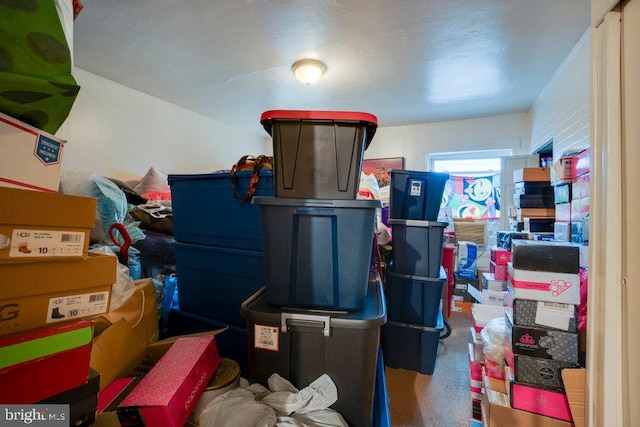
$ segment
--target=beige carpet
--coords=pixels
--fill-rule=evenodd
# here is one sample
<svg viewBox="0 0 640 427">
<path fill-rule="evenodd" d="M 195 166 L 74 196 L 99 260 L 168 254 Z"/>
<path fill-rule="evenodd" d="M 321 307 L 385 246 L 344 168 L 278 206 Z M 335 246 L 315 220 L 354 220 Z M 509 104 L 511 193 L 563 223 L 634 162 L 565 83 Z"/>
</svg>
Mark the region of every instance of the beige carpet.
<svg viewBox="0 0 640 427">
<path fill-rule="evenodd" d="M 391 423 L 393 427 L 431 427 L 468 426 L 472 415 L 470 391 L 468 344 L 471 340 L 471 319 L 469 314 L 451 313 L 449 320 L 452 330 L 451 336 L 440 341 L 434 374 L 430 376 L 403 369 L 385 368 L 385 373 L 390 404 Z"/>
</svg>

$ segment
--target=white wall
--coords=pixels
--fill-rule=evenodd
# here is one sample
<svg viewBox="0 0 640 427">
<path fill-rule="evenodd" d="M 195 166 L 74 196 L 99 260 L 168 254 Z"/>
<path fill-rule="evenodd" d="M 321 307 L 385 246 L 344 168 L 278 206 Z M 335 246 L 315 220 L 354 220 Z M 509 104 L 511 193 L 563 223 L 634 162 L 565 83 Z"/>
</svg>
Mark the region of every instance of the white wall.
<svg viewBox="0 0 640 427">
<path fill-rule="evenodd" d="M 590 104 L 591 82 L 591 34 L 588 30 L 580 40 L 556 72 L 550 81 L 538 97 L 531 110 L 532 131 L 530 148 L 532 152 L 553 138 L 553 149 L 554 161 L 560 158 L 563 153 L 569 150 L 587 148 L 590 144 Z"/>
<path fill-rule="evenodd" d="M 70 171 L 94 171 L 102 175 L 127 180 L 139 178 L 152 166 L 166 173 L 206 173 L 229 168 L 244 154 L 261 154 L 265 146 L 264 138 L 240 130 L 103 78 L 83 70 L 75 68 L 74 75 L 81 89 L 69 116 L 56 135 L 68 141 L 64 148 L 63 169 Z"/>
<path fill-rule="evenodd" d="M 530 133 L 529 115 L 525 113 L 482 118 L 393 127 L 379 128 L 365 154 L 366 159 L 393 157 L 405 157 L 405 168 L 411 170 L 426 170 L 425 154 L 444 152 L 485 150 L 492 149 L 514 149 L 513 155 L 528 153 Z"/>
</svg>

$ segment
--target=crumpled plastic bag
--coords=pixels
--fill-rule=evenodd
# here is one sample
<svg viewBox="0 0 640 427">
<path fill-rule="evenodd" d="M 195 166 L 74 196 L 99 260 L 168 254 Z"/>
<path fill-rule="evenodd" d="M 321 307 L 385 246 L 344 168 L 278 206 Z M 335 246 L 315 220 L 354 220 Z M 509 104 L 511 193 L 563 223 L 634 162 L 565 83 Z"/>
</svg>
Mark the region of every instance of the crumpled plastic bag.
<svg viewBox="0 0 640 427">
<path fill-rule="evenodd" d="M 483 343 L 483 352 L 486 358 L 497 364 L 502 365 L 504 358 L 504 346 L 506 323 L 504 316 L 492 319 L 491 319 L 482 330 L 480 335 Z"/>
<path fill-rule="evenodd" d="M 118 262 L 116 264 L 116 282 L 112 285 L 109 311 L 115 310 L 122 306 L 133 294 L 136 290 L 135 284 L 129 272 L 129 268 Z M 88 251 L 92 253 L 103 254 L 117 256 L 115 252 L 107 246 L 93 246 Z"/>
<path fill-rule="evenodd" d="M 349 427 L 343 417 L 336 411 L 328 408 L 338 399 L 336 386 L 329 376 L 324 374 L 302 390 L 298 390 L 288 381 L 277 374 L 273 374 L 268 380 L 270 390 L 258 384 L 253 384 L 246 388 L 234 389 L 216 398 L 205 407 L 199 418 L 201 427 L 236 427 L 240 426 L 273 427 L 293 426 L 298 427 L 324 427 L 328 426 Z"/>
</svg>

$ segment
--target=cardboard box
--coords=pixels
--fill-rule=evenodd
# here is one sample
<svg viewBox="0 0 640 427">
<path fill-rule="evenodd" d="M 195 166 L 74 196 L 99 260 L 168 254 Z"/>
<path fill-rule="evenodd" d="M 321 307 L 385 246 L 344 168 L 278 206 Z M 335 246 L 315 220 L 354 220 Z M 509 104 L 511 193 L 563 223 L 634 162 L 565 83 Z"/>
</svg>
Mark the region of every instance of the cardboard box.
<svg viewBox="0 0 640 427">
<path fill-rule="evenodd" d="M 76 320 L 11 335 L 0 337 L 0 401 L 4 404 L 25 404 L 38 402 L 62 392 L 86 383 L 88 379 L 92 334 L 92 324 L 84 320 Z"/>
<path fill-rule="evenodd" d="M 572 423 L 540 415 L 533 413 L 511 408 L 509 397 L 505 392 L 500 392 L 489 387 L 489 384 L 485 376 L 485 392 L 483 396 L 483 423 L 485 427 L 499 427 L 503 426 L 516 427 L 529 427 L 533 426 L 540 427 L 573 427 Z"/>
<path fill-rule="evenodd" d="M 573 185 L 573 198 L 576 199 L 585 198 L 590 196 L 590 172 L 575 178 L 575 182 Z"/>
<path fill-rule="evenodd" d="M 123 317 L 94 338 L 90 366 L 101 374 L 100 391 L 104 390 L 110 383 L 117 379 L 127 377 L 146 357 L 152 365 L 157 363 L 160 359 L 179 337 L 171 337 L 148 345 L 133 329 L 134 325 Z M 226 330 L 225 328 L 214 331 L 185 335 L 183 337 L 214 336 Z"/>
<path fill-rule="evenodd" d="M 555 221 L 555 218 L 539 217 L 524 217 L 524 231 L 530 233 L 546 233 L 553 232 L 553 225 Z"/>
<path fill-rule="evenodd" d="M 143 425 L 152 426 L 183 427 L 218 366 L 220 362 L 220 357 L 213 336 L 208 337 L 199 337 L 179 338 L 151 370 L 122 402 L 118 407 L 117 412 L 121 423 L 125 424 L 131 420 L 142 420 Z"/>
<path fill-rule="evenodd" d="M 529 168 L 525 168 L 514 171 L 513 177 L 515 183 L 522 182 L 550 182 L 550 168 L 545 168 L 531 167 Z"/>
<path fill-rule="evenodd" d="M 84 197 L 0 187 L 0 259 L 0 263 L 34 262 L 86 259 L 91 229 L 94 227 L 96 214 L 96 199 Z"/>
<path fill-rule="evenodd" d="M 116 268 L 117 260 L 115 256 L 91 254 L 87 259 L 82 261 L 5 264 L 0 265 L 0 316 L 0 336 L 27 330 L 67 320 L 91 316 L 108 311 L 111 288 L 116 279 Z"/>
<path fill-rule="evenodd" d="M 506 297 L 506 305 L 511 311 L 514 324 L 525 326 L 547 327 L 566 331 L 577 332 L 577 305 L 515 298 L 513 292 L 513 288 L 510 287 Z"/>
<path fill-rule="evenodd" d="M 490 264 L 490 272 L 495 275 L 494 276 L 496 280 L 508 280 L 508 269 L 507 265 L 497 265 L 495 262 L 491 261 Z"/>
<path fill-rule="evenodd" d="M 555 207 L 553 208 L 516 208 L 516 220 L 520 222 L 524 222 L 526 218 L 532 218 L 530 217 L 539 218 L 555 218 Z"/>
<path fill-rule="evenodd" d="M 480 291 L 470 286 L 469 285 L 467 291 L 473 298 L 477 302 L 482 305 L 491 305 L 495 306 L 504 307 L 506 303 L 505 304 L 506 295 L 507 291 L 498 291 L 486 289 Z"/>
<path fill-rule="evenodd" d="M 513 324 L 509 311 L 507 310 L 505 325 L 505 338 L 510 346 L 511 350 L 515 356 L 521 355 L 570 363 L 577 367 L 578 364 L 578 335 L 575 333 L 551 329 L 517 325 Z"/>
<path fill-rule="evenodd" d="M 472 322 L 474 331 L 477 336 L 487 324 L 490 320 L 497 318 L 503 318 L 505 315 L 505 308 L 501 306 L 493 305 L 477 304 L 473 304 L 472 309 Z"/>
<path fill-rule="evenodd" d="M 514 182 L 514 193 L 518 195 L 538 195 L 547 196 L 553 198 L 554 192 L 550 182 Z"/>
<path fill-rule="evenodd" d="M 537 271 L 533 271 L 514 269 L 509 265 L 509 280 L 512 291 L 515 298 L 554 302 L 578 305 L 580 304 L 580 289 L 579 274 Z"/>
<path fill-rule="evenodd" d="M 482 285 L 483 289 L 491 290 L 496 291 L 502 292 L 507 290 L 507 280 L 500 280 L 496 279 L 494 273 L 483 273 L 482 278 Z"/>
<path fill-rule="evenodd" d="M 451 311 L 453 312 L 457 312 L 466 313 L 470 314 L 472 309 L 472 302 L 467 302 L 459 300 L 457 300 L 455 295 L 452 296 L 451 305 Z"/>
<path fill-rule="evenodd" d="M 581 220 L 589 215 L 590 200 L 589 196 L 585 198 L 577 199 L 573 199 L 571 203 L 571 221 L 576 222 Z"/>
<path fill-rule="evenodd" d="M 554 240 L 566 242 L 571 242 L 571 223 L 565 222 L 556 221 L 554 224 Z"/>
<path fill-rule="evenodd" d="M 87 426 L 92 425 L 95 420 L 98 403 L 98 398 L 100 375 L 97 371 L 90 369 L 89 375 L 87 383 L 63 392 L 39 402 L 39 404 L 65 404 L 69 405 L 69 412 L 70 416 L 69 423 L 72 426 Z"/>
<path fill-rule="evenodd" d="M 581 176 L 590 172 L 590 164 L 591 160 L 590 155 L 590 149 L 588 148 L 577 154 L 575 160 L 572 164 L 572 178 L 576 178 Z"/>
<path fill-rule="evenodd" d="M 515 355 L 514 362 L 514 377 L 516 382 L 520 382 L 553 390 L 564 392 L 564 386 L 561 373 L 563 369 L 572 368 L 577 368 L 576 364 L 565 362 L 521 355 Z"/>
<path fill-rule="evenodd" d="M 579 250 L 578 245 L 563 242 L 520 240 L 513 242 L 512 249 L 512 264 L 514 269 L 523 270 L 568 273 L 579 273 Z"/>
<path fill-rule="evenodd" d="M 550 173 L 550 179 L 552 184 L 555 185 L 562 183 L 571 182 L 572 178 L 572 166 L 575 160 L 575 157 L 562 157 L 553 163 Z"/>
<path fill-rule="evenodd" d="M 0 113 L 0 151 L 4 153 L 0 157 L 0 186 L 50 192 L 58 192 L 63 152 L 65 141 L 7 115 Z"/>
<path fill-rule="evenodd" d="M 573 369 L 565 369 L 561 371 L 566 393 L 575 427 L 584 427 L 586 424 L 586 369 L 577 368 Z"/>
<path fill-rule="evenodd" d="M 494 245 L 491 249 L 490 254 L 490 260 L 496 265 L 505 265 L 511 261 L 511 251 Z"/>
<path fill-rule="evenodd" d="M 456 276 L 462 278 L 471 278 L 475 279 L 477 276 L 476 269 L 476 265 L 478 254 L 478 245 L 472 242 L 458 242 L 458 267 L 456 272 Z"/>
<path fill-rule="evenodd" d="M 553 187 L 554 195 L 554 204 L 569 203 L 572 199 L 572 188 L 573 184 L 570 182 L 562 183 L 557 185 Z"/>
<path fill-rule="evenodd" d="M 550 417 L 569 422 L 572 422 L 572 417 L 566 394 L 555 390 L 537 387 L 525 383 L 512 382 L 510 395 L 511 405 L 514 409 L 518 409 Z"/>
</svg>

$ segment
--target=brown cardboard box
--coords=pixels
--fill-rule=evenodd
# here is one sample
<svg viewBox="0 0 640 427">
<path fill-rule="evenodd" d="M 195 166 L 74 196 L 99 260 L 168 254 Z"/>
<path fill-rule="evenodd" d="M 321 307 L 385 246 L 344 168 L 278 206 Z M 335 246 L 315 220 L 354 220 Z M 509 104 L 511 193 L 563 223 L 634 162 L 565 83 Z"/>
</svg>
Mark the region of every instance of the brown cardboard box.
<svg viewBox="0 0 640 427">
<path fill-rule="evenodd" d="M 90 233 L 95 224 L 96 210 L 96 199 L 93 198 L 0 187 L 0 259 L 0 263 L 37 262 L 86 259 Z"/>
<path fill-rule="evenodd" d="M 65 141 L 7 115 L 0 113 L 0 150 L 3 154 L 0 158 L 0 186 L 42 191 L 57 192 L 59 186 L 63 149 Z"/>
<path fill-rule="evenodd" d="M 573 427 L 572 423 L 520 410 L 514 409 L 509 406 L 509 398 L 507 394 L 499 392 L 490 388 L 490 384 L 486 376 L 484 382 L 485 390 L 483 397 L 483 424 L 487 427 L 500 427 L 504 426 L 515 427 L 529 427 L 533 426 L 540 427 Z"/>
<path fill-rule="evenodd" d="M 562 377 L 570 408 L 574 423 L 576 427 L 584 427 L 586 424 L 586 370 L 578 368 L 562 370 Z"/>
<path fill-rule="evenodd" d="M 101 391 L 115 379 L 125 377 L 147 357 L 151 363 L 155 364 L 180 336 L 172 337 L 147 345 L 144 341 L 134 330 L 135 324 L 130 323 L 123 317 L 94 338 L 91 356 L 90 366 L 101 374 L 100 387 Z M 222 329 L 214 331 L 186 335 L 182 336 L 205 336 L 216 335 L 227 329 Z"/>
<path fill-rule="evenodd" d="M 525 168 L 514 171 L 514 182 L 550 182 L 550 168 L 530 167 L 532 168 Z"/>
<path fill-rule="evenodd" d="M 107 312 L 112 284 L 116 281 L 116 266 L 117 260 L 116 256 L 92 254 L 85 260 L 65 262 L 46 262 L 30 264 L 0 264 L 0 336 L 43 326 L 50 323 L 84 317 Z"/>
</svg>

